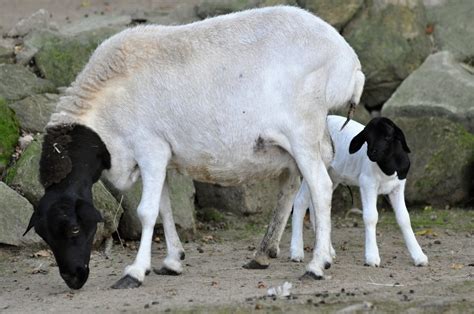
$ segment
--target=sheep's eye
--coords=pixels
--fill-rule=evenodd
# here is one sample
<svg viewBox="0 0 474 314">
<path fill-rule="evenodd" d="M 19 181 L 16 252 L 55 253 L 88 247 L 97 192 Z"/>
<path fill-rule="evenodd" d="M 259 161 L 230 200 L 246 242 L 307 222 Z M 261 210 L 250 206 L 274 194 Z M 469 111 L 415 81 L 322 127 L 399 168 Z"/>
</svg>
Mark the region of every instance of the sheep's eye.
<svg viewBox="0 0 474 314">
<path fill-rule="evenodd" d="M 80 230 L 79 226 L 74 226 L 70 228 L 69 231 L 70 236 L 74 237 L 75 236 L 79 235 L 80 231 Z"/>
</svg>

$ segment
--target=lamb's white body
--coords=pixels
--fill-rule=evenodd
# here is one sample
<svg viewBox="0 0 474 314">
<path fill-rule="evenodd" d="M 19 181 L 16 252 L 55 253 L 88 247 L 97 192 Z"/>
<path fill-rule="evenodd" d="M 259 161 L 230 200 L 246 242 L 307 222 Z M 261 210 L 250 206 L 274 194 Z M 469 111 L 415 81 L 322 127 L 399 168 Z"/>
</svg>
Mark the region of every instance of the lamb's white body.
<svg viewBox="0 0 474 314">
<path fill-rule="evenodd" d="M 127 188 L 142 174 L 143 192 L 138 212 L 143 228 L 139 252 L 133 265 L 128 266 L 125 273 L 143 282 L 145 271 L 150 269 L 151 238 L 158 210 L 167 167 L 173 167 L 197 180 L 226 185 L 239 184 L 247 180 L 277 176 L 286 172 L 290 174 L 282 186 L 285 196 L 282 202 L 291 209 L 292 194 L 297 188 L 298 168 L 307 180 L 313 199 L 322 215 L 315 257 L 307 268 L 320 276 L 325 262 L 329 261 L 330 199 L 332 186 L 319 151 L 324 150 L 322 138 L 327 110 L 353 102 L 358 104 L 364 82 L 358 58 L 352 49 L 332 27 L 306 11 L 289 7 L 275 7 L 241 12 L 182 26 L 142 26 L 124 31 L 107 40 L 98 48 L 85 68 L 61 100 L 49 126 L 61 123 L 79 123 L 89 127 L 100 135 L 111 155 L 111 168 L 107 173 L 109 180 L 119 188 Z M 178 254 L 174 254 L 175 262 L 179 264 Z"/>
<path fill-rule="evenodd" d="M 365 226 L 365 262 L 371 266 L 379 266 L 380 258 L 376 240 L 376 227 L 378 216 L 376 205 L 378 194 L 388 194 L 411 257 L 416 265 L 425 265 L 429 262 L 419 245 L 412 230 L 409 216 L 404 199 L 404 192 L 406 179 L 399 180 L 396 173 L 390 176 L 386 175 L 375 162 L 370 161 L 367 155 L 367 143 L 365 143 L 360 150 L 353 154 L 348 153 L 351 140 L 364 129 L 363 125 L 355 121 L 350 121 L 341 132 L 341 127 L 346 119 L 338 116 L 328 116 L 327 125 L 335 150 L 335 155 L 328 170 L 333 183 L 333 190 L 340 184 L 359 186 L 361 195 L 363 210 L 363 218 Z M 293 219 L 292 224 L 291 255 L 293 261 L 302 261 L 304 256 L 302 231 L 304 216 L 307 208 L 311 206 L 310 196 L 307 184 L 303 181 L 294 203 Z"/>
</svg>

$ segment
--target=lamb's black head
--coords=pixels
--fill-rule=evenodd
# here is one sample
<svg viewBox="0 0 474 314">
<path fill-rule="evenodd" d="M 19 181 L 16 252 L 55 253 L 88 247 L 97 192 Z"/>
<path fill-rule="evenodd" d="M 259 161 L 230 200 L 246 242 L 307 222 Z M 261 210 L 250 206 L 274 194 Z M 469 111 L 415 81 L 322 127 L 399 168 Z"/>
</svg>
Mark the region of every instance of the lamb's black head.
<svg viewBox="0 0 474 314">
<path fill-rule="evenodd" d="M 33 227 L 38 235 L 49 245 L 55 257 L 61 276 L 70 288 L 75 289 L 79 289 L 84 285 L 88 278 L 89 272 L 89 263 L 93 239 L 97 229 L 97 223 L 102 221 L 101 214 L 94 207 L 91 202 L 71 196 L 67 196 L 52 192 L 46 194 L 41 200 L 38 207 L 32 216 L 26 232 Z"/>
<path fill-rule="evenodd" d="M 349 150 L 350 154 L 357 152 L 367 141 L 367 155 L 370 160 L 377 163 L 385 174 L 390 175 L 397 171 L 399 178 L 404 180 L 410 164 L 407 153 L 411 153 L 402 130 L 393 122 L 389 118 L 379 117 L 371 120 L 362 131 L 353 138 L 350 144 Z"/>
<path fill-rule="evenodd" d="M 110 168 L 110 156 L 104 144 L 96 133 L 87 127 L 76 125 L 68 125 L 49 130 L 44 140 L 40 165 L 40 180 L 45 188 L 45 192 L 31 218 L 25 234 L 32 228 L 37 232 L 50 247 L 55 257 L 61 276 L 70 288 L 77 289 L 81 288 L 88 279 L 89 271 L 89 263 L 94 236 L 96 232 L 98 223 L 102 221 L 101 213 L 94 208 L 92 200 L 92 185 L 98 180 L 103 169 Z"/>
</svg>

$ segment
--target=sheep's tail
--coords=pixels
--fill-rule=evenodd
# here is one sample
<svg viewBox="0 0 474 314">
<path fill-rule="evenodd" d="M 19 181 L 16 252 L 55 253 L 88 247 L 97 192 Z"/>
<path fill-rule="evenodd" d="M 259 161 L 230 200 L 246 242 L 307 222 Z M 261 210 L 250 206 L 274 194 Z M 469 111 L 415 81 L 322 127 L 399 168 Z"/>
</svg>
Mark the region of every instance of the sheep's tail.
<svg viewBox="0 0 474 314">
<path fill-rule="evenodd" d="M 352 118 L 357 105 L 359 104 L 365 82 L 365 76 L 359 68 L 355 73 L 354 78 L 354 86 L 353 93 L 349 101 L 349 109 L 346 120 L 342 126 L 340 130 L 342 130 L 348 123 Z"/>
</svg>

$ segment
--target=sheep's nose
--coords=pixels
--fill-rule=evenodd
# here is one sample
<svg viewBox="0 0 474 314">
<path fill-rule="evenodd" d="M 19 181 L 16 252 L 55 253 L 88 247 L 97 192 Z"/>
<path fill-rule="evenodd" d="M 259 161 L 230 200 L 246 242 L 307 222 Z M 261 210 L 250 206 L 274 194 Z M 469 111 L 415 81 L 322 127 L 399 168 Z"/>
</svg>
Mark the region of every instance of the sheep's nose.
<svg viewBox="0 0 474 314">
<path fill-rule="evenodd" d="M 63 279 L 66 283 L 71 289 L 80 289 L 86 282 L 88 278 L 89 273 L 89 269 L 88 267 L 86 268 L 77 268 L 75 273 L 74 274 L 64 273 L 61 272 L 60 274 Z"/>
</svg>

